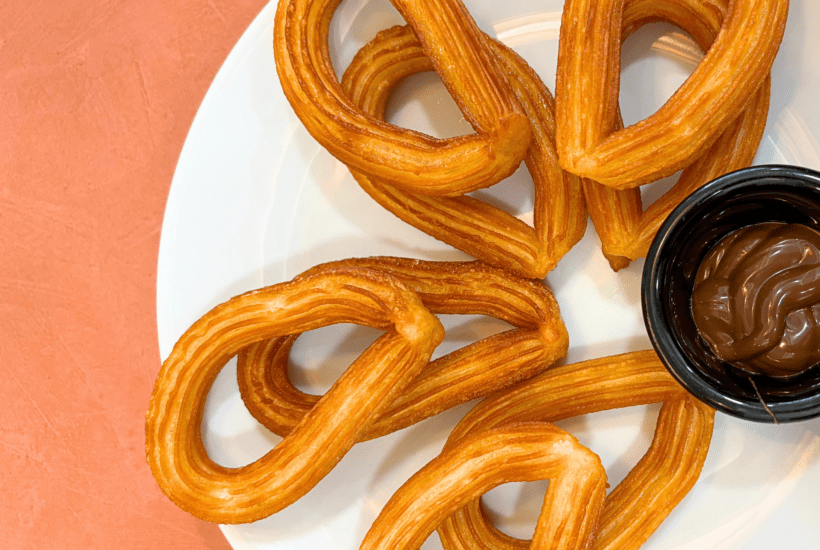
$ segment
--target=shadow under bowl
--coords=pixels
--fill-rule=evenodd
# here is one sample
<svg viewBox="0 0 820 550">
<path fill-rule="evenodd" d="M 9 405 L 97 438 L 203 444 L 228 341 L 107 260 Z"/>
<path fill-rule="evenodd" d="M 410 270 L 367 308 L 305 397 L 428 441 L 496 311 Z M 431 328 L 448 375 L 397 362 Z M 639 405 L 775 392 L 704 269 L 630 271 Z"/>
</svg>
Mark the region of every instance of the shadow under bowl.
<svg viewBox="0 0 820 550">
<path fill-rule="evenodd" d="M 792 166 L 769 165 L 752 167 L 727 174 L 708 183 L 689 196 L 671 213 L 656 235 L 645 262 L 642 283 L 642 303 L 644 319 L 650 339 L 667 369 L 688 391 L 707 404 L 730 415 L 759 422 L 791 422 L 820 417 L 820 364 L 794 377 L 782 379 L 759 375 L 753 376 L 719 359 L 698 333 L 691 311 L 691 299 L 696 273 L 704 257 L 721 238 L 740 228 L 763 222 L 779 222 L 804 224 L 820 231 L 820 172 Z"/>
</svg>

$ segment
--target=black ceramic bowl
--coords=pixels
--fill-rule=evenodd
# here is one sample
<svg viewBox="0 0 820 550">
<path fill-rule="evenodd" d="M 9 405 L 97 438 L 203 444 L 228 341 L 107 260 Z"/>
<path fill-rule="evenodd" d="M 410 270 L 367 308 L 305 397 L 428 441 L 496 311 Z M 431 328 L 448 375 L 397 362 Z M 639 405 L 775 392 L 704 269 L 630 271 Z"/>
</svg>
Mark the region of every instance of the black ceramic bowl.
<svg viewBox="0 0 820 550">
<path fill-rule="evenodd" d="M 780 422 L 792 422 L 820 416 L 820 366 L 816 366 L 796 377 L 784 380 L 759 375 L 750 380 L 749 375 L 718 359 L 698 333 L 692 317 L 690 301 L 695 275 L 704 256 L 722 237 L 735 230 L 756 223 L 773 221 L 804 224 L 820 230 L 820 173 L 803 168 L 773 165 L 753 167 L 734 172 L 716 179 L 694 192 L 673 211 L 659 230 L 647 255 L 642 282 L 642 307 L 648 334 L 661 359 L 675 378 L 694 395 L 714 408 L 744 419 L 762 422 L 774 422 L 772 415 Z M 768 412 L 755 391 L 755 385 L 768 407 Z"/>
</svg>

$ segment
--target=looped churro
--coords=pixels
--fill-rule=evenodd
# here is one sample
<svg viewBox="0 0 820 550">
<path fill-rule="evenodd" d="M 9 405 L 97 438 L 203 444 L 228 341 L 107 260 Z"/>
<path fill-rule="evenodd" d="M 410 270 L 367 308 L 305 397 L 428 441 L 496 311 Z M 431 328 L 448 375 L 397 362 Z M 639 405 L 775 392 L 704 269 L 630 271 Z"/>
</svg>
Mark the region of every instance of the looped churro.
<svg viewBox="0 0 820 550">
<path fill-rule="evenodd" d="M 645 455 L 619 485 L 604 500 L 592 549 L 627 550 L 640 547 L 689 491 L 699 476 L 708 451 L 713 427 L 714 411 L 691 396 L 670 376 L 653 351 L 626 354 L 554 368 L 516 386 L 487 398 L 466 415 L 454 430 L 445 446 L 443 455 L 478 434 L 509 424 L 525 422 L 552 422 L 592 412 L 635 405 L 663 402 L 653 442 Z M 528 548 L 530 543 L 506 535 L 489 523 L 477 498 L 443 520 L 437 529 L 446 549 L 484 548 Z"/>
<path fill-rule="evenodd" d="M 535 531 L 532 548 L 583 550 L 587 548 L 595 533 L 606 490 L 606 475 L 599 458 L 583 446 L 571 435 L 548 423 L 528 423 L 501 427 L 468 436 L 446 450 L 407 481 L 387 503 L 366 536 L 359 550 L 419 548 L 429 534 L 449 516 L 461 507 L 502 483 L 550 479 L 549 485 Z M 459 541 L 444 548 L 499 548 L 495 546 L 468 546 Z"/>
<path fill-rule="evenodd" d="M 560 38 L 556 93 L 557 142 L 560 161 L 564 169 L 617 189 L 634 187 L 668 176 L 690 164 L 707 150 L 736 119 L 767 77 L 783 36 L 788 10 L 788 0 L 708 0 L 706 8 L 697 8 L 702 2 L 677 2 L 674 8 L 697 13 L 712 12 L 700 18 L 709 26 L 720 11 L 726 14 L 719 32 L 704 58 L 687 80 L 655 114 L 627 128 L 617 129 L 620 53 L 624 0 L 568 0 L 564 6 Z"/>
<path fill-rule="evenodd" d="M 294 281 L 243 294 L 210 310 L 181 337 L 157 377 L 146 420 L 146 458 L 162 491 L 181 508 L 208 522 L 233 523 L 256 521 L 282 509 L 303 496 L 329 472 L 359 438 L 365 426 L 384 411 L 427 364 L 432 353 L 443 337 L 443 327 L 412 292 L 393 277 L 375 270 L 342 267 L 320 270 Z M 203 445 L 200 430 L 206 395 L 223 365 L 241 349 L 262 340 L 344 322 L 373 326 L 387 331 L 358 358 L 283 441 L 259 460 L 239 468 L 226 468 L 210 460 Z"/>
<path fill-rule="evenodd" d="M 483 261 L 509 269 L 528 277 L 543 278 L 582 237 L 586 227 L 586 211 L 580 179 L 560 169 L 554 142 L 555 127 L 553 98 L 538 76 L 523 59 L 501 43 L 482 35 L 486 44 L 509 79 L 516 97 L 530 121 L 533 137 L 525 161 L 535 184 L 533 227 L 500 209 L 468 196 L 435 197 L 394 185 L 384 179 L 367 175 L 351 165 L 350 170 L 363 189 L 385 208 L 407 223 Z M 345 73 L 342 82 L 344 92 L 363 111 L 379 120 L 384 120 L 385 106 L 390 93 L 401 80 L 413 74 L 433 70 L 433 65 L 410 27 L 395 27 L 380 33 L 357 54 Z"/>
<path fill-rule="evenodd" d="M 431 362 L 377 419 L 373 419 L 359 434 L 362 440 L 375 438 L 408 426 L 455 406 L 531 377 L 549 367 L 567 352 L 568 337 L 553 295 L 543 283 L 519 278 L 507 272 L 479 263 L 432 262 L 393 258 L 369 258 L 339 261 L 316 267 L 295 279 L 310 276 L 313 272 L 342 267 L 364 268 L 382 271 L 394 277 L 418 295 L 425 307 L 435 314 L 479 314 L 492 316 L 512 324 L 514 329 L 485 338 Z M 240 353 L 237 369 L 239 388 L 246 407 L 257 420 L 278 435 L 287 436 L 318 401 L 319 397 L 303 393 L 293 386 L 287 378 L 288 356 L 297 334 L 250 345 Z"/>
<path fill-rule="evenodd" d="M 297 115 L 314 138 L 339 160 L 361 172 L 424 193 L 442 195 L 460 194 L 492 185 L 514 172 L 525 155 L 530 139 L 530 127 L 497 61 L 486 45 L 484 37 L 460 0 L 393 0 L 394 5 L 412 28 L 426 54 L 467 120 L 478 133 L 444 140 L 394 126 L 372 117 L 354 104 L 343 91 L 331 65 L 328 42 L 329 23 L 340 0 L 280 0 L 277 9 L 274 32 L 274 55 L 282 88 Z"/>
<path fill-rule="evenodd" d="M 675 185 L 644 211 L 642 205 L 640 191 L 636 188 L 617 190 L 587 179 L 582 180 L 590 216 L 602 241 L 603 252 L 615 270 L 625 267 L 633 260 L 645 256 L 658 229 L 669 214 L 683 199 L 705 183 L 724 174 L 751 164 L 765 128 L 769 104 L 770 78 L 768 74 L 762 84 L 736 120 L 732 122 L 714 143 L 691 164 L 684 169 Z M 646 22 L 661 20 L 677 25 L 689 33 L 703 51 L 708 51 L 720 31 L 728 11 L 728 0 L 628 0 L 624 6 L 622 41 Z"/>
</svg>

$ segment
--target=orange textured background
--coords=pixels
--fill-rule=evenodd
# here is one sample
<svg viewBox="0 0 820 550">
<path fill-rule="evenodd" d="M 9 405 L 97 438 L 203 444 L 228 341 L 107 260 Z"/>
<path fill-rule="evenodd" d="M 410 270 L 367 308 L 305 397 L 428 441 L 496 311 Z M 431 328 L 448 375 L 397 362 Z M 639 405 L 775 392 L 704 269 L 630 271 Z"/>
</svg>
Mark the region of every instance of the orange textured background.
<svg viewBox="0 0 820 550">
<path fill-rule="evenodd" d="M 0 491 L 3 501 L 0 523 L 5 548 L 228 549 L 218 527 L 200 522 L 175 508 L 158 490 L 144 460 L 143 420 L 154 378 L 159 367 L 155 306 L 156 265 L 163 212 L 174 169 L 189 127 L 213 77 L 246 27 L 265 4 L 260 0 L 94 0 L 55 2 L 13 0 L 0 3 L 0 290 Z"/>
</svg>

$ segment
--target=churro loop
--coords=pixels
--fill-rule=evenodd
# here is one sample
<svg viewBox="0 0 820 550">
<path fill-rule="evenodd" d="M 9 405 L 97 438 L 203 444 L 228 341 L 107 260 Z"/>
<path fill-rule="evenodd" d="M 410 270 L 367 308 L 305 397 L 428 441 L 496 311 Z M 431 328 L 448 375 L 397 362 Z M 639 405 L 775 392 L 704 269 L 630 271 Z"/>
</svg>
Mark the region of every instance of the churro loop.
<svg viewBox="0 0 820 550">
<path fill-rule="evenodd" d="M 454 430 L 444 449 L 445 454 L 471 437 L 506 424 L 539 421 L 553 422 L 582 414 L 634 405 L 663 402 L 654 438 L 648 451 L 622 482 L 606 497 L 591 549 L 630 550 L 641 546 L 689 491 L 699 477 L 708 451 L 713 427 L 714 411 L 691 396 L 670 376 L 653 351 L 626 354 L 554 368 L 516 386 L 487 398 L 470 411 Z M 475 499 L 448 517 L 438 527 L 439 536 L 448 550 L 475 548 L 509 549 L 530 547 L 530 543 L 506 535 L 489 523 L 481 509 L 480 500 Z"/>
<path fill-rule="evenodd" d="M 444 335 L 440 322 L 423 306 L 417 296 L 393 277 L 375 270 L 341 267 L 321 270 L 296 280 L 240 295 L 210 310 L 181 337 L 157 377 L 146 420 L 146 458 L 162 491 L 181 508 L 206 521 L 222 523 L 251 522 L 273 514 L 299 499 L 329 472 L 359 438 L 364 427 L 383 412 L 428 363 L 431 354 Z M 283 441 L 259 460 L 239 468 L 225 468 L 209 459 L 202 442 L 200 429 L 206 395 L 223 365 L 241 349 L 262 340 L 344 322 L 373 326 L 387 331 L 358 358 Z"/>
<path fill-rule="evenodd" d="M 532 547 L 559 550 L 585 550 L 594 537 L 606 490 L 606 474 L 598 456 L 584 447 L 571 435 L 548 423 L 529 423 L 501 427 L 470 435 L 446 450 L 407 481 L 387 503 L 364 539 L 361 550 L 418 548 L 435 528 L 451 514 L 496 486 L 509 482 L 551 479 L 535 531 Z M 465 548 L 492 548 L 488 546 L 465 546 Z"/>
<path fill-rule="evenodd" d="M 751 164 L 765 128 L 769 104 L 770 76 L 768 76 L 740 115 L 700 157 L 684 169 L 675 185 L 644 211 L 642 205 L 640 191 L 636 188 L 616 190 L 588 179 L 582 180 L 590 216 L 601 239 L 603 252 L 615 270 L 625 267 L 633 260 L 645 256 L 658 229 L 669 214 L 683 199 L 705 183 L 724 174 Z M 703 51 L 707 51 L 719 33 L 728 9 L 728 0 L 628 0 L 624 7 L 622 41 L 645 23 L 660 20 L 670 22 L 688 32 Z"/>
<path fill-rule="evenodd" d="M 479 263 L 434 262 L 394 258 L 368 258 L 339 261 L 317 267 L 294 279 L 300 279 L 316 271 L 345 267 L 378 270 L 389 274 L 418 295 L 425 307 L 435 314 L 484 314 L 503 320 L 513 325 L 514 329 L 485 338 L 433 361 L 417 376 L 382 414 L 365 426 L 360 434 L 361 440 L 372 439 L 406 427 L 457 405 L 503 388 L 541 372 L 566 354 L 568 337 L 552 292 L 541 282 L 520 278 L 502 270 Z M 287 436 L 319 401 L 319 397 L 301 392 L 288 380 L 287 373 L 289 352 L 298 334 L 255 343 L 240 351 L 237 371 L 239 389 L 246 407 L 257 420 L 278 435 Z"/>
<path fill-rule="evenodd" d="M 372 117 L 354 104 L 343 91 L 331 65 L 328 42 L 329 23 L 340 0 L 281 0 L 277 8 L 274 32 L 274 52 L 278 75 L 284 92 L 297 115 L 314 138 L 339 160 L 361 172 L 419 192 L 441 195 L 460 194 L 492 185 L 514 172 L 525 155 L 530 139 L 530 127 L 497 61 L 487 47 L 483 35 L 460 0 L 391 0 L 412 28 L 426 54 L 467 120 L 478 133 L 444 140 L 394 126 Z"/>
<path fill-rule="evenodd" d="M 468 196 L 433 197 L 392 185 L 382 178 L 372 177 L 350 166 L 353 176 L 369 195 L 399 218 L 436 238 L 485 262 L 512 270 L 526 277 L 543 278 L 582 237 L 586 227 L 586 211 L 580 179 L 560 169 L 554 141 L 555 127 L 553 98 L 539 77 L 524 60 L 504 45 L 484 35 L 487 46 L 508 76 L 516 97 L 530 121 L 533 137 L 525 161 L 534 181 L 533 227 L 494 206 Z M 394 27 L 380 33 L 355 55 L 342 80 L 343 91 L 360 109 L 377 119 L 383 121 L 388 95 L 401 80 L 415 73 L 433 70 L 433 65 L 410 27 Z"/>
<path fill-rule="evenodd" d="M 564 169 L 617 189 L 635 187 L 670 175 L 687 166 L 704 153 L 737 118 L 767 77 L 783 36 L 788 10 L 788 0 L 710 0 L 704 9 L 680 3 L 674 8 L 697 13 L 701 24 L 712 25 L 722 12 L 726 14 L 718 33 L 702 61 L 686 81 L 656 113 L 632 126 L 616 131 L 620 64 L 620 44 L 626 0 L 568 0 L 564 6 L 560 39 L 556 92 L 557 147 L 561 164 Z"/>
</svg>

